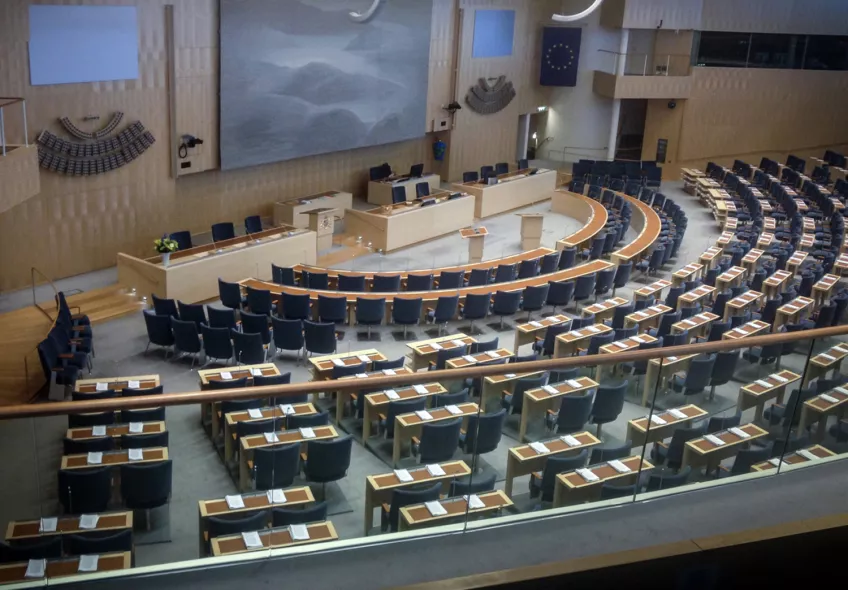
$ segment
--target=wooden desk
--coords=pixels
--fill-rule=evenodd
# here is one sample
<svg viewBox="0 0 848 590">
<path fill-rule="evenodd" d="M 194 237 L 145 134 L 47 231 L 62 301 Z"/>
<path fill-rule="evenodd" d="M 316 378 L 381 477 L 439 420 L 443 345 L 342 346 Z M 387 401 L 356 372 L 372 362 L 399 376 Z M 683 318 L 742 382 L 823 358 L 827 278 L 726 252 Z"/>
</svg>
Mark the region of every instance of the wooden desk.
<svg viewBox="0 0 848 590">
<path fill-rule="evenodd" d="M 750 308 L 758 306 L 764 296 L 761 292 L 749 290 L 729 300 L 725 306 L 723 321 L 728 321 L 731 317 L 745 314 Z"/>
<path fill-rule="evenodd" d="M 501 359 L 508 358 L 514 356 L 513 352 L 504 348 L 500 348 L 496 350 L 478 353 L 450 359 L 446 362 L 445 367 L 449 369 L 466 368 L 474 366 L 478 364 L 483 364 Z"/>
<path fill-rule="evenodd" d="M 671 334 L 678 334 L 687 331 L 687 337 L 686 342 L 689 343 L 693 338 L 700 337 L 704 338 L 708 337 L 711 326 L 714 321 L 719 319 L 719 316 L 710 312 L 704 312 L 672 324 L 671 329 Z"/>
<path fill-rule="evenodd" d="M 176 252 L 171 254 L 169 266 L 163 267 L 160 256 L 142 259 L 123 253 L 117 254 L 118 283 L 127 290 L 136 289 L 139 296 L 155 296 L 193 303 L 219 298 L 218 279 L 231 282 L 238 282 L 251 272 L 257 272 L 260 278 L 271 279 L 271 263 L 281 266 L 291 266 L 299 263 L 314 264 L 317 256 L 317 235 L 310 230 L 282 227 Z"/>
<path fill-rule="evenodd" d="M 504 392 L 513 393 L 515 383 L 522 378 L 527 377 L 533 377 L 541 375 L 543 371 L 536 372 L 514 373 L 509 373 L 487 376 L 482 379 L 481 384 L 482 389 L 480 402 L 482 411 L 496 411 L 500 409 Z"/>
<path fill-rule="evenodd" d="M 793 277 L 791 272 L 783 270 L 777 270 L 770 276 L 763 281 L 762 290 L 767 299 L 773 299 L 780 295 L 785 289 L 789 281 Z"/>
<path fill-rule="evenodd" d="M 657 280 L 647 286 L 637 289 L 634 293 L 634 301 L 643 300 L 652 297 L 658 300 L 662 298 L 662 290 L 672 285 L 672 282 L 665 280 Z"/>
<path fill-rule="evenodd" d="M 756 272 L 760 259 L 765 251 L 755 248 L 749 251 L 742 259 L 742 266 L 746 268 L 752 276 Z"/>
<path fill-rule="evenodd" d="M 540 247 L 543 230 L 544 215 L 540 213 L 520 213 L 515 214 L 521 218 L 521 226 L 520 233 L 521 239 L 520 244 L 522 250 L 526 250 Z"/>
<path fill-rule="evenodd" d="M 803 234 L 800 240 L 798 245 L 799 249 L 809 252 L 813 252 L 815 245 L 815 239 L 813 235 L 807 234 Z"/>
<path fill-rule="evenodd" d="M 263 544 L 263 548 L 247 549 L 241 534 L 213 538 L 211 541 L 213 557 L 258 551 L 291 547 L 335 540 L 339 538 L 337 532 L 330 521 L 323 521 L 306 524 L 310 538 L 302 541 L 296 541 L 292 539 L 289 527 L 274 528 L 257 531 Z"/>
<path fill-rule="evenodd" d="M 116 512 L 98 513 L 98 520 L 95 528 L 79 528 L 80 516 L 61 516 L 57 518 L 56 531 L 41 531 L 41 519 L 22 521 L 10 521 L 7 526 L 5 540 L 6 542 L 49 537 L 57 535 L 73 534 L 84 535 L 91 533 L 97 535 L 106 531 L 112 531 L 133 530 L 133 511 L 128 511 Z"/>
<path fill-rule="evenodd" d="M 764 220 L 763 219 L 764 223 L 763 230 L 772 232 L 776 230 L 777 226 L 775 219 L 767 216 Z"/>
<path fill-rule="evenodd" d="M 716 288 L 708 285 L 702 285 L 683 294 L 678 299 L 677 306 L 678 310 L 684 307 L 694 307 L 704 299 L 710 299 Z"/>
<path fill-rule="evenodd" d="M 713 433 L 715 437 L 721 439 L 726 444 L 719 446 L 715 445 L 703 436 L 689 441 L 685 445 L 681 466 L 681 470 L 688 466 L 694 467 L 706 466 L 708 471 L 717 466 L 720 461 L 733 456 L 753 441 L 768 435 L 767 431 L 752 423 L 748 423 L 737 427 L 748 434 L 749 438 L 741 438 L 729 430 Z"/>
<path fill-rule="evenodd" d="M 812 455 L 816 458 L 812 460 L 797 451 L 786 455 L 782 458 L 778 457 L 753 465 L 751 469 L 754 472 L 760 472 L 769 471 L 775 469 L 777 465 L 782 463 L 782 466 L 792 466 L 810 463 L 818 459 L 823 459 L 837 454 L 819 445 L 813 445 L 802 450 Z"/>
<path fill-rule="evenodd" d="M 547 457 L 557 455 L 576 455 L 586 448 L 601 444 L 600 440 L 587 431 L 571 434 L 580 444 L 576 446 L 570 446 L 562 439 L 565 437 L 556 437 L 546 440 L 540 441 L 547 449 L 547 453 L 538 453 L 529 445 L 520 445 L 509 449 L 504 490 L 507 495 L 512 497 L 514 479 L 526 475 L 543 470 Z"/>
<path fill-rule="evenodd" d="M 736 217 L 727 217 L 722 227 L 722 231 L 729 231 L 733 232 L 737 229 L 738 223 Z"/>
<path fill-rule="evenodd" d="M 482 501 L 485 507 L 481 508 L 470 509 L 466 500 L 462 497 L 457 497 L 438 500 L 447 513 L 439 516 L 433 516 L 424 503 L 400 508 L 399 523 L 399 530 L 403 531 L 412 528 L 438 525 L 457 519 L 499 512 L 504 508 L 511 507 L 513 503 L 502 490 L 498 490 L 476 494 L 478 498 Z"/>
<path fill-rule="evenodd" d="M 639 349 L 641 344 L 650 344 L 658 340 L 654 337 L 647 333 L 638 335 L 620 340 L 604 345 L 599 348 L 599 354 L 613 354 L 635 350 Z M 599 382 L 603 381 L 607 373 L 616 374 L 618 365 L 598 365 L 595 370 L 595 380 Z"/>
<path fill-rule="evenodd" d="M 616 308 L 629 303 L 629 300 L 619 297 L 615 297 L 602 302 L 593 304 L 582 308 L 581 314 L 584 318 L 594 314 L 596 323 L 601 323 L 613 317 Z"/>
<path fill-rule="evenodd" d="M 763 417 L 764 405 L 767 401 L 774 399 L 779 403 L 783 403 L 783 398 L 787 387 L 801 379 L 800 375 L 788 370 L 784 370 L 779 372 L 771 374 L 766 377 L 740 387 L 737 403 L 737 411 L 742 412 L 752 407 L 756 408 L 754 419 L 755 423 L 761 422 Z"/>
<path fill-rule="evenodd" d="M 599 480 L 590 482 L 583 478 L 576 470 L 557 474 L 554 494 L 554 507 L 560 507 L 566 505 L 589 501 L 599 500 L 603 483 L 612 482 L 623 486 L 637 481 L 642 471 L 652 470 L 654 466 L 648 461 L 636 455 L 618 460 L 632 471 L 621 473 L 615 469 L 607 462 L 587 467 L 586 469 L 594 474 Z"/>
<path fill-rule="evenodd" d="M 630 261 L 635 261 L 647 254 L 653 245 L 658 241 L 662 229 L 660 217 L 648 204 L 622 193 L 615 193 L 631 204 L 632 210 L 631 229 L 639 232 L 636 238 L 610 254 L 610 259 L 617 265 Z"/>
<path fill-rule="evenodd" d="M 800 296 L 787 303 L 779 307 L 776 314 L 774 325 L 774 331 L 776 331 L 783 325 L 787 323 L 798 323 L 804 319 L 812 312 L 814 305 L 813 299 Z"/>
<path fill-rule="evenodd" d="M 813 439 L 819 442 L 824 439 L 827 419 L 830 415 L 835 415 L 841 419 L 844 415 L 848 400 L 848 389 L 840 386 L 807 400 L 802 406 L 798 429 L 802 433 L 814 423 L 818 423 Z M 822 397 L 826 396 L 836 401 L 831 401 Z"/>
<path fill-rule="evenodd" d="M 358 390 L 342 390 L 336 391 L 336 406 L 335 423 L 339 425 L 340 419 L 344 416 L 347 405 L 352 398 L 362 394 L 362 389 Z M 400 375 L 410 375 L 414 372 L 409 368 L 404 367 L 396 369 L 391 369 L 380 371 L 374 371 L 348 376 L 342 377 L 337 381 L 348 381 L 368 377 L 376 377 Z M 374 391 L 373 386 L 367 391 Z"/>
<path fill-rule="evenodd" d="M 454 184 L 453 188 L 473 195 L 475 200 L 474 217 L 479 218 L 484 218 L 553 198 L 556 188 L 556 171 L 552 170 L 538 169 L 537 174 L 529 175 L 530 170 L 519 170 L 498 176 L 498 184 L 488 185 L 481 182 L 474 182 Z"/>
<path fill-rule="evenodd" d="M 775 238 L 774 234 L 765 232 L 763 232 L 759 237 L 756 245 L 758 249 L 762 249 L 767 248 L 774 242 Z"/>
<path fill-rule="evenodd" d="M 468 336 L 462 333 L 453 334 L 436 338 L 407 343 L 407 345 L 410 349 L 411 369 L 416 372 L 429 367 L 430 362 L 435 362 L 439 350 L 450 350 L 462 346 L 469 346 L 477 341 L 474 337 Z"/>
<path fill-rule="evenodd" d="M 217 368 L 197 371 L 201 390 L 208 390 L 210 381 L 220 381 L 235 380 L 246 378 L 248 387 L 253 385 L 253 376 L 262 376 L 271 377 L 280 375 L 279 370 L 274 363 L 262 363 L 262 364 Z M 221 431 L 220 402 L 210 403 L 203 401 L 200 405 L 201 413 L 201 421 L 202 425 L 210 424 L 210 434 L 213 439 L 217 439 Z M 224 379 L 228 372 L 230 379 Z"/>
<path fill-rule="evenodd" d="M 652 392 L 656 391 L 657 394 L 667 388 L 668 379 L 675 373 L 687 370 L 691 361 L 696 355 L 686 355 L 682 356 L 673 356 L 662 358 L 652 358 L 648 363 L 643 387 L 642 406 L 648 406 Z"/>
<path fill-rule="evenodd" d="M 56 559 L 48 559 L 45 570 L 45 577 L 40 580 L 72 576 L 86 575 L 88 573 L 78 572 L 80 557 L 67 557 Z M 130 569 L 132 561 L 131 552 L 104 553 L 98 556 L 97 572 L 106 572 Z M 0 564 L 0 584 L 19 582 L 27 582 L 41 586 L 44 582 L 38 583 L 38 579 L 26 578 L 25 574 L 28 567 L 28 562 Z"/>
<path fill-rule="evenodd" d="M 587 377 L 582 377 L 573 380 L 580 385 L 575 387 L 567 381 L 558 383 L 550 384 L 546 386 L 525 391 L 519 429 L 519 443 L 527 440 L 527 432 L 528 424 L 541 418 L 543 423 L 547 411 L 552 411 L 555 404 L 566 396 L 585 392 L 598 387 L 599 383 Z M 555 392 L 549 390 L 548 388 L 555 390 Z"/>
<path fill-rule="evenodd" d="M 572 234 L 557 241 L 556 250 L 572 247 L 579 248 L 589 246 L 591 242 L 605 227 L 608 221 L 608 212 L 601 203 L 584 195 L 558 188 L 553 194 L 551 204 L 551 211 L 572 218 L 583 224 L 581 228 Z"/>
<path fill-rule="evenodd" d="M 239 488 L 242 492 L 250 490 L 250 472 L 253 467 L 253 451 L 257 448 L 269 448 L 275 446 L 296 443 L 301 443 L 302 448 L 307 447 L 310 441 L 334 439 L 340 436 L 333 425 L 311 427 L 316 437 L 308 439 L 304 438 L 300 429 L 292 430 L 283 430 L 275 432 L 278 440 L 274 442 L 268 442 L 264 434 L 246 436 L 239 438 Z"/>
<path fill-rule="evenodd" d="M 733 287 L 741 285 L 747 275 L 747 271 L 744 267 L 733 266 L 716 278 L 716 287 L 720 292 Z"/>
<path fill-rule="evenodd" d="M 697 263 L 691 263 L 672 273 L 672 282 L 673 286 L 681 286 L 684 282 L 694 280 L 701 276 L 704 268 L 704 265 Z"/>
<path fill-rule="evenodd" d="M 663 304 L 658 304 L 633 313 L 624 317 L 624 324 L 625 328 L 637 327 L 637 333 L 644 332 L 649 328 L 658 326 L 663 315 L 672 311 L 671 308 Z"/>
<path fill-rule="evenodd" d="M 261 414 L 261 417 L 255 418 L 250 418 L 250 412 L 244 411 L 230 412 L 224 415 L 224 458 L 226 463 L 230 462 L 234 456 L 235 448 L 237 441 L 237 423 L 242 422 L 251 422 L 259 420 L 265 420 L 274 419 L 281 420 L 287 416 L 282 409 L 282 405 L 256 409 L 255 411 Z M 294 411 L 294 415 L 315 415 L 317 411 L 312 403 L 300 403 L 298 404 L 290 404 Z M 269 431 L 277 430 L 272 427 Z"/>
<path fill-rule="evenodd" d="M 841 365 L 842 361 L 848 353 L 848 343 L 840 343 L 817 355 L 810 359 L 807 366 L 802 383 L 802 387 L 806 388 L 811 381 L 815 379 L 826 375 L 829 371 L 833 370 L 835 375 L 841 371 Z"/>
<path fill-rule="evenodd" d="M 687 416 L 683 418 L 677 418 L 667 410 L 658 412 L 654 415 L 665 422 L 664 424 L 650 422 L 649 416 L 628 421 L 626 440 L 632 441 L 634 447 L 640 447 L 650 443 L 662 441 L 672 436 L 675 429 L 682 427 L 690 427 L 693 420 L 699 419 L 707 416 L 708 412 L 695 405 L 689 404 L 675 409 Z"/>
<path fill-rule="evenodd" d="M 424 423 L 433 423 L 458 418 L 462 420 L 465 428 L 469 416 L 480 413 L 478 404 L 469 402 L 455 406 L 460 410 L 461 414 L 453 414 L 444 407 L 433 408 L 428 411 L 432 419 L 424 420 L 416 412 L 396 416 L 395 423 L 393 445 L 393 466 L 397 466 L 401 457 L 401 451 L 406 441 L 419 436 L 421 432 L 421 428 Z"/>
<path fill-rule="evenodd" d="M 130 433 L 130 429 L 129 424 L 117 424 L 105 426 L 106 432 L 106 436 L 119 439 L 124 435 L 135 436 L 161 433 L 166 432 L 165 421 L 141 422 L 142 432 L 138 433 Z M 89 440 L 102 437 L 93 435 L 93 427 L 79 427 L 66 430 L 66 438 L 74 440 Z"/>
<path fill-rule="evenodd" d="M 327 380 L 332 378 L 332 371 L 335 366 L 348 366 L 357 365 L 364 362 L 366 372 L 370 371 L 372 363 L 376 361 L 383 361 L 388 360 L 382 353 L 375 349 L 365 349 L 349 352 L 332 354 L 309 358 L 310 370 L 313 381 Z"/>
<path fill-rule="evenodd" d="M 770 330 L 771 325 L 759 320 L 753 320 L 723 334 L 722 340 L 737 340 L 752 336 L 759 335 Z"/>
<path fill-rule="evenodd" d="M 793 254 L 787 261 L 786 265 L 786 269 L 791 272 L 793 275 L 798 273 L 801 266 L 808 256 L 808 253 L 806 252 L 796 250 Z"/>
<path fill-rule="evenodd" d="M 86 393 L 90 394 L 97 393 L 97 384 L 105 384 L 107 390 L 111 390 L 119 392 L 126 388 L 130 387 L 129 383 L 133 382 L 134 386 L 138 382 L 136 389 L 148 389 L 160 386 L 160 378 L 158 374 L 151 375 L 146 375 L 122 377 L 105 377 L 89 379 L 81 379 L 76 381 L 74 389 L 74 393 Z"/>
<path fill-rule="evenodd" d="M 386 408 L 393 401 L 404 401 L 424 397 L 428 399 L 428 405 L 433 396 L 447 393 L 447 390 L 439 383 L 418 384 L 427 390 L 423 393 L 419 393 L 415 390 L 415 386 L 409 386 L 399 387 L 395 389 L 376 392 L 365 395 L 363 414 L 363 440 L 366 441 L 371 437 L 371 431 L 372 423 L 379 419 L 383 419 L 386 416 L 380 414 L 381 409 Z M 393 400 L 388 397 L 386 391 L 393 391 L 398 395 L 397 399 Z"/>
<path fill-rule="evenodd" d="M 519 348 L 524 345 L 535 343 L 536 340 L 543 340 L 549 327 L 571 322 L 571 318 L 561 313 L 560 315 L 550 316 L 526 323 L 518 325 L 516 329 L 513 352 L 518 355 Z"/>
<path fill-rule="evenodd" d="M 308 228 L 308 212 L 317 209 L 323 209 L 328 208 L 337 210 L 335 215 L 340 219 L 345 219 L 345 210 L 353 208 L 353 195 L 349 192 L 332 190 L 293 200 L 276 202 L 274 206 L 274 224 L 279 226 L 284 224 L 303 229 Z"/>
<path fill-rule="evenodd" d="M 697 181 L 705 176 L 704 172 L 696 169 L 681 168 L 682 179 L 684 184 L 683 190 L 691 195 L 695 195 L 696 191 L 696 185 Z"/>
<path fill-rule="evenodd" d="M 425 181 L 429 186 L 429 192 L 441 190 L 441 179 L 439 175 L 431 173 L 417 177 L 402 176 L 395 179 L 389 179 L 377 181 L 368 181 L 367 202 L 378 205 L 389 205 L 393 204 L 393 188 L 399 186 L 404 188 L 406 195 L 406 201 L 415 201 L 417 197 L 416 185 Z"/>
<path fill-rule="evenodd" d="M 394 472 L 383 474 L 366 476 L 364 523 L 364 533 L 366 537 L 373 524 L 373 512 L 384 503 L 390 503 L 393 490 L 406 487 L 441 482 L 443 486 L 443 493 L 447 494 L 448 488 L 453 480 L 471 475 L 471 468 L 462 460 L 445 462 L 439 464 L 446 475 L 441 476 L 432 476 L 425 466 L 413 468 L 407 470 L 412 478 L 413 482 L 401 482 Z"/>
<path fill-rule="evenodd" d="M 833 290 L 839 282 L 840 277 L 834 274 L 826 274 L 817 282 L 813 285 L 812 294 L 815 304 L 815 308 L 818 308 L 825 304 L 827 300 L 831 297 Z"/>
<path fill-rule="evenodd" d="M 588 326 L 575 330 L 558 334 L 555 341 L 553 358 L 561 358 L 567 356 L 571 356 L 577 352 L 579 346 L 585 343 L 588 347 L 588 340 L 593 336 L 607 333 L 613 331 L 611 327 L 604 324 L 597 323 L 592 326 Z"/>
<path fill-rule="evenodd" d="M 136 464 L 156 462 L 160 462 L 169 459 L 167 447 L 142 448 L 144 459 L 137 461 L 130 461 L 128 454 L 128 450 L 103 451 L 102 464 L 88 464 L 88 454 L 80 454 L 66 455 L 62 456 L 60 469 L 64 470 L 77 469 L 83 469 L 102 466 L 117 467 L 127 464 Z"/>
<path fill-rule="evenodd" d="M 716 246 L 720 248 L 722 253 L 726 247 L 735 239 L 735 235 L 729 231 L 724 231 L 719 237 L 716 241 Z"/>
<path fill-rule="evenodd" d="M 722 253 L 722 248 L 717 246 L 712 246 L 703 252 L 699 257 L 699 263 L 703 265 L 708 271 L 717 265 Z"/>
<path fill-rule="evenodd" d="M 363 237 L 363 242 L 370 242 L 373 248 L 388 252 L 458 231 L 472 224 L 474 220 L 474 200 L 468 195 L 462 195 L 457 198 L 450 198 L 450 192 L 440 191 L 423 200 L 435 203 L 424 207 L 423 201 L 411 202 L 395 205 L 388 205 L 364 211 L 348 209 L 345 224 L 346 233 Z"/>
<path fill-rule="evenodd" d="M 488 230 L 484 227 L 478 227 L 476 228 L 464 228 L 459 230 L 460 237 L 468 242 L 468 259 L 469 263 L 479 263 L 483 260 L 485 238 L 488 234 Z"/>
</svg>

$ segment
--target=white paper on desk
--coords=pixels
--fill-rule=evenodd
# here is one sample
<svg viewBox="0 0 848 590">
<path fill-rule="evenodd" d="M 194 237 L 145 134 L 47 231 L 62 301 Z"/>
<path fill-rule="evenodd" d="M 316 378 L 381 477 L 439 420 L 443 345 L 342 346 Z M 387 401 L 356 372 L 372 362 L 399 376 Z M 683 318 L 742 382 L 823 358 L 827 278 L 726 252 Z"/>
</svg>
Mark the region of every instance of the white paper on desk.
<svg viewBox="0 0 848 590">
<path fill-rule="evenodd" d="M 105 436 L 106 434 L 106 426 L 100 425 L 96 426 L 92 426 L 92 436 Z"/>
<path fill-rule="evenodd" d="M 638 343 L 644 343 L 644 341 L 641 336 L 636 335 L 638 336 L 633 336 L 632 339 L 633 340 Z"/>
<path fill-rule="evenodd" d="M 253 408 L 249 408 L 248 411 L 249 417 L 253 419 L 258 419 L 263 417 L 263 412 L 259 409 Z"/>
<path fill-rule="evenodd" d="M 834 388 L 834 391 L 838 392 L 844 395 L 848 395 L 848 390 L 841 386 L 838 386 Z"/>
<path fill-rule="evenodd" d="M 732 332 L 741 335 L 745 335 L 746 331 L 740 328 L 735 328 L 737 329 L 732 330 Z"/>
<path fill-rule="evenodd" d="M 336 358 L 332 359 L 332 364 L 333 362 L 334 366 L 341 367 L 345 366 L 345 364 L 343 360 L 339 358 Z"/>
<path fill-rule="evenodd" d="M 107 391 L 108 389 L 108 383 L 98 382 L 95 386 L 96 391 Z"/>
<path fill-rule="evenodd" d="M 723 440 L 711 434 L 707 434 L 704 438 L 716 446 L 722 446 L 726 444 Z"/>
<path fill-rule="evenodd" d="M 564 443 L 571 447 L 575 447 L 581 445 L 580 441 L 571 435 L 566 435 L 559 438 L 564 442 Z"/>
<path fill-rule="evenodd" d="M 289 404 L 281 404 L 280 407 L 281 412 L 286 416 L 296 414 L 296 410 L 294 409 L 293 405 Z"/>
<path fill-rule="evenodd" d="M 758 380 L 754 382 L 761 387 L 768 389 L 770 389 L 772 386 L 768 383 L 763 380 Z"/>
<path fill-rule="evenodd" d="M 677 357 L 675 356 L 670 356 L 665 359 L 669 362 L 673 362 L 677 360 Z"/>
<path fill-rule="evenodd" d="M 796 454 L 809 460 L 810 461 L 815 461 L 820 458 L 805 448 L 800 450 L 796 451 Z"/>
<path fill-rule="evenodd" d="M 262 548 L 263 544 L 259 535 L 255 530 L 250 532 L 243 532 L 242 535 L 243 541 L 247 549 L 251 549 Z"/>
<path fill-rule="evenodd" d="M 601 330 L 600 329 L 594 326 L 590 326 L 586 328 L 587 331 L 592 334 L 597 333 Z"/>
<path fill-rule="evenodd" d="M 140 381 L 139 381 L 132 380 L 128 382 L 128 387 L 132 389 L 139 389 L 140 387 Z"/>
<path fill-rule="evenodd" d="M 49 533 L 57 531 L 58 517 L 47 517 L 40 519 L 39 532 L 45 533 Z"/>
<path fill-rule="evenodd" d="M 129 425 L 129 432 L 135 434 L 142 433 L 144 428 L 143 423 L 135 422 L 130 422 Z"/>
<path fill-rule="evenodd" d="M 480 509 L 484 509 L 486 506 L 484 502 L 475 494 L 465 495 L 463 497 L 468 504 L 468 508 L 472 510 Z"/>
<path fill-rule="evenodd" d="M 390 390 L 385 390 L 384 394 L 386 395 L 387 399 L 392 400 L 396 400 L 400 398 L 399 394 L 394 390 L 392 389 L 388 389 Z"/>
<path fill-rule="evenodd" d="M 420 418 L 420 419 L 425 421 L 430 420 L 432 420 L 432 416 L 428 411 L 424 410 L 419 410 L 414 413 Z"/>
<path fill-rule="evenodd" d="M 783 463 L 780 459 L 775 457 L 768 460 L 768 462 L 774 466 L 774 467 L 778 467 Z"/>
<path fill-rule="evenodd" d="M 582 387 L 582 385 L 579 381 L 572 379 L 567 381 L 566 380 L 567 385 L 572 388 L 578 388 Z"/>
<path fill-rule="evenodd" d="M 221 379 L 226 380 L 231 380 L 232 376 L 231 372 L 225 371 L 220 373 L 220 375 Z"/>
<path fill-rule="evenodd" d="M 496 351 L 487 351 L 487 355 L 491 358 L 496 359 L 500 358 L 500 354 L 499 352 L 495 350 Z"/>
<path fill-rule="evenodd" d="M 143 449 L 140 448 L 136 449 L 128 449 L 128 459 L 131 461 L 140 461 L 144 460 L 144 456 Z"/>
<path fill-rule="evenodd" d="M 312 427 L 304 427 L 299 429 L 301 436 L 305 439 L 309 439 L 316 438 L 316 435 Z"/>
<path fill-rule="evenodd" d="M 242 496 L 238 495 L 229 495 L 225 496 L 225 500 L 229 509 L 233 510 L 237 509 L 241 509 L 245 507 L 245 505 Z"/>
<path fill-rule="evenodd" d="M 544 385 L 542 389 L 546 392 L 552 395 L 557 395 L 559 392 L 556 387 L 555 387 L 551 385 Z"/>
<path fill-rule="evenodd" d="M 512 379 L 516 377 L 517 375 L 513 373 L 508 373 L 510 374 L 506 374 L 503 376 L 507 379 Z"/>
<path fill-rule="evenodd" d="M 476 363 L 477 361 L 474 356 L 470 355 L 466 355 L 462 357 L 462 358 L 471 363 Z"/>
<path fill-rule="evenodd" d="M 440 502 L 436 501 L 431 501 L 429 502 L 425 502 L 425 506 L 428 510 L 432 516 L 442 516 L 447 514 L 447 510 L 442 506 Z"/>
<path fill-rule="evenodd" d="M 265 432 L 267 433 L 263 433 L 266 443 L 270 444 L 279 442 L 278 435 L 274 432 Z"/>
<path fill-rule="evenodd" d="M 463 414 L 463 412 L 458 406 L 454 405 L 446 405 L 445 408 L 450 414 L 455 415 L 459 415 Z"/>
<path fill-rule="evenodd" d="M 465 343 L 460 339 L 456 339 L 451 341 L 451 343 L 456 347 L 465 346 Z"/>
<path fill-rule="evenodd" d="M 252 368 L 250 371 L 252 376 L 255 377 L 262 377 L 263 375 L 262 370 L 258 368 Z"/>
<path fill-rule="evenodd" d="M 834 357 L 826 353 L 822 353 L 818 356 L 820 356 L 826 359 L 827 360 L 832 361 L 836 360 Z"/>
<path fill-rule="evenodd" d="M 87 455 L 87 464 L 92 465 L 97 465 L 102 463 L 103 452 L 89 452 Z"/>
<path fill-rule="evenodd" d="M 629 467 L 618 460 L 611 460 L 607 463 L 619 473 L 627 473 L 633 471 Z"/>
<path fill-rule="evenodd" d="M 355 373 L 355 378 L 368 378 L 368 374 L 366 373 L 357 373 L 356 375 Z"/>
<path fill-rule="evenodd" d="M 293 524 L 289 526 L 289 531 L 291 536 L 294 541 L 306 541 L 310 538 L 307 526 L 304 524 Z"/>
<path fill-rule="evenodd" d="M 838 399 L 831 396 L 827 394 L 821 394 L 820 393 L 819 398 L 829 403 L 838 403 L 839 401 Z"/>
<path fill-rule="evenodd" d="M 425 395 L 429 393 L 427 389 L 424 385 L 418 384 L 414 385 L 413 384 L 413 388 L 416 393 L 420 395 Z"/>
<path fill-rule="evenodd" d="M 82 514 L 79 518 L 79 522 L 78 527 L 81 529 L 92 529 L 96 528 L 99 520 L 99 515 L 95 514 Z"/>
<path fill-rule="evenodd" d="M 363 363 L 370 363 L 371 361 L 369 356 L 367 355 L 358 355 L 358 359 Z"/>
<path fill-rule="evenodd" d="M 590 482 L 594 482 L 599 480 L 600 478 L 596 475 L 590 470 L 585 468 L 580 469 L 575 470 L 585 481 Z"/>
<path fill-rule="evenodd" d="M 695 324 L 696 323 L 688 319 L 687 319 L 680 322 L 687 326 L 691 326 Z"/>
<path fill-rule="evenodd" d="M 629 347 L 630 346 L 626 343 L 624 342 L 616 342 L 612 344 L 620 349 L 625 349 Z"/>
<path fill-rule="evenodd" d="M 266 491 L 266 496 L 270 504 L 282 504 L 286 503 L 287 499 L 285 494 L 282 489 L 275 489 Z"/>
<path fill-rule="evenodd" d="M 543 443 L 539 442 L 531 442 L 529 445 L 531 449 L 532 449 L 538 454 L 547 454 L 551 451 Z"/>
<path fill-rule="evenodd" d="M 446 475 L 446 473 L 442 467 L 438 464 L 427 464 L 426 468 L 431 477 L 441 477 Z"/>
<path fill-rule="evenodd" d="M 44 577 L 46 568 L 46 559 L 30 559 L 28 562 L 27 568 L 24 575 L 25 578 L 40 578 Z"/>
<path fill-rule="evenodd" d="M 384 369 L 383 371 L 384 375 L 388 376 L 392 376 L 396 375 L 396 372 L 392 369 Z"/>
<path fill-rule="evenodd" d="M 639 319 L 645 318 L 647 314 L 641 311 L 639 312 L 635 312 L 634 315 L 636 317 Z"/>
<path fill-rule="evenodd" d="M 650 419 L 653 424 L 659 425 L 663 425 L 667 424 L 667 421 L 660 417 L 656 415 L 651 415 Z"/>
<path fill-rule="evenodd" d="M 529 324 L 534 327 L 537 328 L 541 328 L 545 325 L 537 321 L 530 321 Z"/>
<path fill-rule="evenodd" d="M 782 383 L 784 383 L 788 381 L 787 379 L 777 374 L 774 374 L 770 376 L 770 377 Z"/>
<path fill-rule="evenodd" d="M 443 350 L 443 346 L 441 344 L 437 343 L 431 343 L 430 345 L 435 351 Z"/>
<path fill-rule="evenodd" d="M 414 481 L 414 479 L 411 475 L 408 470 L 404 469 L 397 469 L 399 470 L 394 470 L 394 474 L 401 483 L 408 483 Z"/>
<path fill-rule="evenodd" d="M 745 439 L 750 438 L 751 435 L 746 432 L 743 430 L 737 427 L 732 427 L 727 430 L 740 438 Z"/>
</svg>

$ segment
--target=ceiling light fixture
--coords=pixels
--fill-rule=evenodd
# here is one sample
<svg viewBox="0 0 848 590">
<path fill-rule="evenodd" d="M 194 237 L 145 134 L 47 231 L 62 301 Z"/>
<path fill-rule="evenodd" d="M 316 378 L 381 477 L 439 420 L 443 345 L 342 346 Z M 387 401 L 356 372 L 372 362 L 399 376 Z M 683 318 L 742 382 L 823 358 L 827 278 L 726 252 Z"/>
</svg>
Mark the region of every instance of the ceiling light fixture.
<svg viewBox="0 0 848 590">
<path fill-rule="evenodd" d="M 365 13 L 360 13 L 351 11 L 349 14 L 350 18 L 355 22 L 360 23 L 367 23 L 374 16 L 381 5 L 383 0 L 374 0 L 371 6 Z"/>
<path fill-rule="evenodd" d="M 594 0 L 592 4 L 588 8 L 581 12 L 573 15 L 555 14 L 552 15 L 552 20 L 559 22 L 573 22 L 584 18 L 593 12 L 602 4 L 603 0 Z"/>
</svg>

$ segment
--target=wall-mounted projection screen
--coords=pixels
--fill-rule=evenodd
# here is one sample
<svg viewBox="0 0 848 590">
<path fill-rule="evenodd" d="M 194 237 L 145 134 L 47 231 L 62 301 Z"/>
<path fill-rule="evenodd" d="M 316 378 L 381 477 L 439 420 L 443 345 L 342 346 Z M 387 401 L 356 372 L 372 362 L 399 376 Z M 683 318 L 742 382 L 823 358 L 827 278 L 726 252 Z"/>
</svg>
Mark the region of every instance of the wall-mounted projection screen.
<svg viewBox="0 0 848 590">
<path fill-rule="evenodd" d="M 29 53 L 31 85 L 42 85 L 91 82 L 133 79 L 139 78 L 137 10 L 135 6 L 85 6 L 31 5 L 29 12 L 30 30 Z"/>
</svg>

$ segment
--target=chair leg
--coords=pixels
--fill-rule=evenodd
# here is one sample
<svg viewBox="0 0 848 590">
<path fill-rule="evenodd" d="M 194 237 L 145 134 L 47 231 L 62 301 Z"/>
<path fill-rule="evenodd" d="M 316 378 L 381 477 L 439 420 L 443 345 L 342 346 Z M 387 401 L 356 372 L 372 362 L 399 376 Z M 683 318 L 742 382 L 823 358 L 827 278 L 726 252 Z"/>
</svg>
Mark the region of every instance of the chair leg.
<svg viewBox="0 0 848 590">
<path fill-rule="evenodd" d="M 601 438 L 602 428 L 602 424 L 600 423 L 597 425 L 596 436 L 599 440 Z"/>
</svg>

